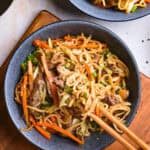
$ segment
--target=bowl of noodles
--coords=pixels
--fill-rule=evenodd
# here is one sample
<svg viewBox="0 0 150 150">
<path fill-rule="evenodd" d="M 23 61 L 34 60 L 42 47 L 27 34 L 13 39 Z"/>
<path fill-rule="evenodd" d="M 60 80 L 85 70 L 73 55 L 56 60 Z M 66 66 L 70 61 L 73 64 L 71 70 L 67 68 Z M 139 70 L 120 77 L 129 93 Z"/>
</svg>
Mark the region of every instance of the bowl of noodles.
<svg viewBox="0 0 150 150">
<path fill-rule="evenodd" d="M 119 37 L 109 30 L 102 26 L 84 21 L 62 21 L 44 27 L 40 29 L 27 38 L 18 48 L 11 60 L 6 73 L 4 88 L 4 92 L 7 109 L 12 120 L 19 132 L 31 142 L 42 149 L 59 150 L 73 149 L 74 150 L 98 150 L 105 147 L 115 140 L 101 128 L 95 121 L 88 117 L 87 113 L 92 113 L 99 117 L 112 126 L 117 132 L 122 133 L 122 132 L 115 124 L 111 124 L 109 120 L 103 116 L 99 110 L 100 106 L 104 108 L 124 124 L 129 125 L 134 117 L 138 106 L 140 95 L 140 82 L 138 69 L 133 56 L 128 48 Z"/>
<path fill-rule="evenodd" d="M 121 21 L 127 21 L 137 19 L 145 16 L 149 14 L 150 14 L 150 1 L 148 0 L 116 0 L 95 0 L 70 0 L 70 1 L 72 4 L 83 12 L 91 16 L 102 20 L 118 22 Z"/>
</svg>

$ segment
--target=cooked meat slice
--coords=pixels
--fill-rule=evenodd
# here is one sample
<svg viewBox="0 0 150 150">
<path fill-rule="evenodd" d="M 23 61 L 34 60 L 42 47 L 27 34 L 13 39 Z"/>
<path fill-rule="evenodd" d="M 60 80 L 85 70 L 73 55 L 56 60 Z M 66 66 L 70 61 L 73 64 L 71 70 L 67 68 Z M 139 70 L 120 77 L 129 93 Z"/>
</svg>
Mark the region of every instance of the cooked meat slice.
<svg viewBox="0 0 150 150">
<path fill-rule="evenodd" d="M 55 84 L 60 87 L 63 88 L 64 86 L 64 80 L 63 80 L 58 76 L 53 78 Z"/>
<path fill-rule="evenodd" d="M 82 105 L 78 105 L 78 107 L 74 107 L 70 108 L 69 109 L 70 112 L 73 117 L 77 117 L 82 116 L 80 115 L 84 113 L 84 107 Z"/>
<path fill-rule="evenodd" d="M 102 102 L 104 102 L 108 104 L 109 105 L 115 105 L 117 103 L 117 99 L 113 96 L 106 95 L 104 99 L 102 99 Z"/>
<path fill-rule="evenodd" d="M 46 90 L 46 86 L 45 82 L 43 78 L 43 76 L 41 72 L 40 71 L 37 77 L 34 82 L 33 91 L 31 93 L 33 94 L 30 95 L 29 104 L 35 107 L 38 107 L 40 104 L 42 99 L 41 90 L 45 90 L 44 89 Z"/>
</svg>

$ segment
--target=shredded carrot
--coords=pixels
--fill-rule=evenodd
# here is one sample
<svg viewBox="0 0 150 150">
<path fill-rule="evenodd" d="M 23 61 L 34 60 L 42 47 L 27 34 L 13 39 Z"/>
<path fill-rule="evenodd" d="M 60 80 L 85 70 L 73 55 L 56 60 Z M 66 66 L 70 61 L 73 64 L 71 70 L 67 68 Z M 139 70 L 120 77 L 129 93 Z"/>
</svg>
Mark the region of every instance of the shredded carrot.
<svg viewBox="0 0 150 150">
<path fill-rule="evenodd" d="M 56 117 L 55 116 L 51 116 L 50 119 L 52 122 L 56 122 Z"/>
<path fill-rule="evenodd" d="M 96 105 L 95 112 L 96 116 L 101 117 L 100 113 L 100 109 L 99 109 L 98 105 Z"/>
<path fill-rule="evenodd" d="M 82 39 L 78 39 L 77 41 L 77 45 L 82 45 L 84 41 Z"/>
<path fill-rule="evenodd" d="M 85 66 L 85 68 L 87 72 L 89 80 L 91 81 L 92 79 L 92 75 L 89 67 L 86 63 Z"/>
<path fill-rule="evenodd" d="M 46 76 L 49 83 L 50 88 L 53 98 L 54 105 L 58 105 L 59 100 L 57 91 L 56 86 L 52 81 L 52 74 L 48 69 L 48 67 L 46 61 L 46 60 L 44 53 L 41 57 L 41 61 L 43 65 Z"/>
<path fill-rule="evenodd" d="M 64 40 L 68 41 L 72 41 L 73 38 L 69 35 L 65 35 L 67 36 L 64 36 Z"/>
<path fill-rule="evenodd" d="M 54 104 L 54 105 L 58 106 L 58 104 L 59 100 L 57 91 L 55 83 L 51 82 L 48 78 L 50 86 L 50 89 L 52 93 Z"/>
<path fill-rule="evenodd" d="M 30 115 L 30 122 L 34 125 L 36 125 L 36 122 L 34 118 Z"/>
<path fill-rule="evenodd" d="M 33 69 L 32 62 L 30 61 L 28 61 L 28 75 L 29 79 L 28 77 L 29 83 L 29 87 L 30 93 L 33 88 Z"/>
<path fill-rule="evenodd" d="M 44 41 L 43 41 L 36 39 L 33 41 L 33 45 L 39 47 L 50 50 L 52 50 L 48 44 Z"/>
<path fill-rule="evenodd" d="M 84 144 L 84 142 L 79 139 L 73 135 L 73 134 L 68 131 L 64 129 L 59 127 L 59 126 L 46 122 L 40 122 L 42 123 L 38 123 L 38 125 L 48 127 L 50 129 L 52 129 L 67 136 L 68 137 L 80 144 Z"/>
<path fill-rule="evenodd" d="M 76 45 L 64 45 L 67 47 L 71 49 L 74 49 L 79 47 Z"/>
<path fill-rule="evenodd" d="M 90 48 L 88 49 L 94 48 L 96 48 L 94 49 L 98 48 L 98 45 L 94 43 L 87 43 L 85 46 L 85 48 Z"/>
<path fill-rule="evenodd" d="M 150 3 L 150 0 L 145 0 L 146 3 Z"/>
<path fill-rule="evenodd" d="M 54 39 L 53 38 L 52 43 L 55 44 L 61 40 L 59 39 Z"/>
<path fill-rule="evenodd" d="M 43 128 L 36 124 L 36 123 L 33 117 L 31 116 L 30 115 L 30 120 L 33 125 L 37 131 L 45 137 L 45 138 L 50 139 L 51 138 L 51 134 L 43 129 Z"/>
<path fill-rule="evenodd" d="M 22 105 L 25 119 L 27 125 L 29 125 L 29 119 L 28 114 L 27 101 L 27 75 L 24 75 L 23 80 L 22 93 Z"/>
</svg>

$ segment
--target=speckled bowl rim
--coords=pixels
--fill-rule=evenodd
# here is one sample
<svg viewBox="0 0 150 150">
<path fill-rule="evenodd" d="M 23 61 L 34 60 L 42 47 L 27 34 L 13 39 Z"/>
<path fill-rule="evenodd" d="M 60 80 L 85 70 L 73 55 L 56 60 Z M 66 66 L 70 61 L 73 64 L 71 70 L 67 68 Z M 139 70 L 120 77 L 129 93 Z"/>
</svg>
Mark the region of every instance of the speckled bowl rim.
<svg viewBox="0 0 150 150">
<path fill-rule="evenodd" d="M 103 12 L 105 12 L 110 11 L 106 9 L 106 10 L 99 8 L 93 5 L 93 6 L 86 7 L 82 7 L 82 4 L 81 3 L 83 3 L 82 0 L 81 1 L 80 4 L 75 0 L 69 0 L 72 5 L 73 5 L 82 12 L 88 15 L 88 16 L 95 17 L 93 18 L 99 19 L 104 21 L 119 22 L 131 21 L 134 20 L 139 19 L 150 14 L 150 9 L 149 11 L 147 7 L 147 9 L 145 8 L 137 8 L 140 9 L 146 9 L 145 11 L 140 14 L 136 14 L 136 11 L 135 13 L 135 17 L 133 13 L 132 12 L 133 16 L 129 17 L 119 17 L 116 15 L 122 13 L 126 14 L 124 12 L 114 11 L 112 10 L 113 15 L 115 12 L 116 16 L 115 18 L 109 17 L 106 16 L 108 15 L 99 15 L 98 15 L 97 11 L 100 14 Z M 94 11 L 90 9 L 93 8 L 94 6 L 97 12 L 94 12 Z M 150 4 L 148 4 L 148 7 L 150 7 Z M 86 3 L 87 3 L 86 1 L 85 4 Z"/>
<path fill-rule="evenodd" d="M 126 49 L 127 53 L 131 56 L 129 57 L 132 58 L 136 73 L 139 87 L 138 88 L 138 97 L 134 106 L 134 108 L 133 112 L 130 116 L 129 120 L 126 124 L 128 127 L 132 121 L 133 120 L 136 113 L 137 112 L 140 100 L 141 92 L 141 85 L 139 73 L 138 67 L 136 61 L 131 52 L 127 46 L 119 37 L 119 36 L 114 33 L 110 30 L 106 28 L 101 25 L 94 23 L 86 21 L 76 20 L 66 20 L 64 21 L 60 21 L 55 23 L 49 24 L 41 28 L 34 32 L 30 35 L 20 44 L 15 52 L 12 57 L 7 68 L 7 69 L 4 81 L 4 96 L 7 110 L 10 118 L 17 129 L 25 138 L 26 139 L 34 145 L 42 149 L 43 149 L 42 145 L 38 144 L 40 143 L 35 143 L 35 142 L 31 140 L 31 137 L 24 134 L 24 132 L 21 132 L 15 123 L 16 118 L 13 118 L 13 115 L 11 114 L 11 110 L 9 106 L 9 101 L 7 99 L 7 90 L 8 90 L 6 86 L 7 80 L 9 75 L 8 73 L 9 67 L 10 69 L 13 64 L 13 58 L 18 54 L 19 50 L 24 42 L 27 40 L 29 40 L 32 36 L 38 34 L 36 33 L 40 33 L 47 28 L 55 26 L 60 25 L 71 23 L 78 23 L 84 25 L 86 24 L 91 26 L 96 27 L 105 31 L 110 34 L 113 38 L 117 39 Z M 103 148 L 109 145 L 116 140 L 113 138 L 111 138 L 107 144 L 103 145 L 102 149 Z M 95 149 L 98 150 L 99 150 L 99 148 Z"/>
</svg>

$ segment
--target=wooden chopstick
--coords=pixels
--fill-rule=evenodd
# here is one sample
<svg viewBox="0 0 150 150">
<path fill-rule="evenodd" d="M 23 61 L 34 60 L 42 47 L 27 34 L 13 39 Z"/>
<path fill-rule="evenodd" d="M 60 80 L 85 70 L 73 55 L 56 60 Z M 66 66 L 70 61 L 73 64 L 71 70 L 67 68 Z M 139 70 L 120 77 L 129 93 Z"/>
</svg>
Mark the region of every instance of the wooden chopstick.
<svg viewBox="0 0 150 150">
<path fill-rule="evenodd" d="M 135 148 L 122 137 L 113 129 L 106 123 L 100 118 L 95 115 L 91 113 L 89 115 L 88 113 L 89 117 L 90 117 L 96 122 L 106 131 L 116 139 L 123 145 L 128 149 L 131 150 L 136 150 L 136 148 Z"/>
<path fill-rule="evenodd" d="M 138 137 L 130 130 L 123 124 L 117 119 L 104 109 L 104 108 L 101 107 L 99 108 L 103 115 L 105 115 L 108 119 L 114 123 L 125 133 L 133 140 L 134 140 L 135 143 L 139 145 L 139 146 L 145 150 L 150 150 L 150 147 L 143 141 Z"/>
<path fill-rule="evenodd" d="M 150 150 L 150 147 L 143 141 L 138 137 L 124 125 L 118 120 L 103 108 L 101 107 L 100 109 L 101 113 L 111 121 L 114 123 L 125 133 L 140 147 L 144 149 L 142 150 Z M 136 148 L 135 148 L 128 142 L 122 137 L 113 129 L 106 123 L 100 118 L 95 115 L 96 114 L 90 113 L 87 115 L 92 118 L 95 121 L 105 130 L 111 135 L 115 138 L 122 144 L 127 148 L 130 150 L 136 150 Z"/>
</svg>

